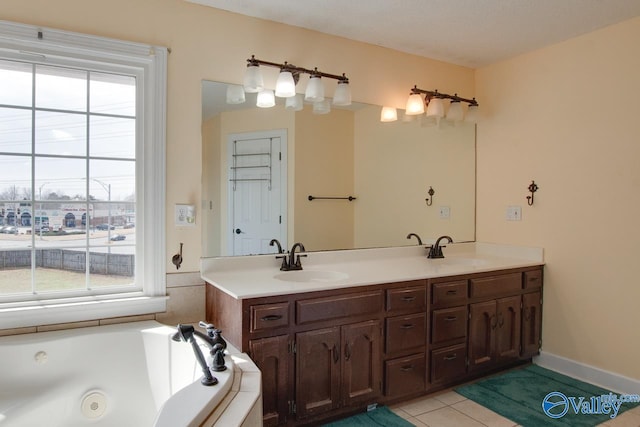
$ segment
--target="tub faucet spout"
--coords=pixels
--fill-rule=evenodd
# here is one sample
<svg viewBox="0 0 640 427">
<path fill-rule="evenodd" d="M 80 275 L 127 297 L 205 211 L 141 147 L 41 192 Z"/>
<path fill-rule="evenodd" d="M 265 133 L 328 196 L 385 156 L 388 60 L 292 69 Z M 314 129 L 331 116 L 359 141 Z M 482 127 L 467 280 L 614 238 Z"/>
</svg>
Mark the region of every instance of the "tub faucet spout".
<svg viewBox="0 0 640 427">
<path fill-rule="evenodd" d="M 204 335 L 194 330 L 196 329 L 191 325 L 178 324 L 177 327 L 178 331 L 172 338 L 173 340 L 186 342 L 191 344 L 195 356 L 202 369 L 204 376 L 201 381 L 202 384 L 206 386 L 211 386 L 217 384 L 218 380 L 212 375 L 209 367 L 195 339 L 195 335 Z M 205 341 L 209 344 L 208 340 Z"/>
</svg>

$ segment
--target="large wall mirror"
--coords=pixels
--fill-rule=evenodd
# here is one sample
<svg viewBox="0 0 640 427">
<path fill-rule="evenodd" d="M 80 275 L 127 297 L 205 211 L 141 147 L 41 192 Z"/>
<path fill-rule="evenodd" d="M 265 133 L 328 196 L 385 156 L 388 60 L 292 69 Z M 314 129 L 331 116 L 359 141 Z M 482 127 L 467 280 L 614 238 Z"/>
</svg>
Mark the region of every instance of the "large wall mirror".
<svg viewBox="0 0 640 427">
<path fill-rule="evenodd" d="M 398 122 L 380 122 L 380 106 L 353 103 L 350 107 L 333 107 L 328 114 L 315 114 L 307 103 L 301 111 L 286 108 L 281 98 L 273 108 L 257 108 L 254 94 L 248 94 L 243 104 L 226 103 L 226 83 L 204 81 L 202 88 L 203 112 L 203 168 L 202 197 L 203 257 L 275 253 L 277 248 L 268 244 L 275 237 L 281 242 L 284 250 L 296 242 L 302 242 L 308 251 L 415 245 L 418 241 L 406 239 L 409 233 L 417 233 L 425 243 L 442 235 L 449 235 L 457 242 L 475 240 L 475 125 L 470 123 L 431 122 L 421 116 L 405 122 L 400 112 Z"/>
</svg>

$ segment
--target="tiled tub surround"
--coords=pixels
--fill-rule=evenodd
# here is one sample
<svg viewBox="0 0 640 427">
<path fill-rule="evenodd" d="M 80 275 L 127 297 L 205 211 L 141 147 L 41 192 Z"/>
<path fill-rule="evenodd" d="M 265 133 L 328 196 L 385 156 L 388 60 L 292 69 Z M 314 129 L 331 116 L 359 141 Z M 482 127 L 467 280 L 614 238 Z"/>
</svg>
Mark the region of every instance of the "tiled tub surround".
<svg viewBox="0 0 640 427">
<path fill-rule="evenodd" d="M 260 425 L 261 412 L 260 387 L 260 373 L 247 357 L 230 346 L 226 359 L 228 370 L 214 374 L 220 382 L 217 386 L 207 387 L 200 384 L 202 372 L 195 359 L 190 345 L 170 340 L 175 330 L 152 320 L 114 325 L 0 337 L 0 423 L 9 426 L 35 425 L 46 419 L 49 424 L 74 426 L 89 425 L 188 426 L 239 425 Z"/>
<path fill-rule="evenodd" d="M 287 272 L 291 280 L 279 280 L 281 260 L 276 260 L 275 255 L 267 255 L 240 257 L 203 258 L 201 262 L 202 278 L 235 298 L 240 299 L 336 289 L 367 285 L 485 272 L 513 268 L 534 266 L 543 264 L 543 249 L 483 243 L 453 243 L 444 248 L 445 259 L 427 259 L 427 250 L 422 246 L 319 252 L 311 252 L 301 259 L 304 273 L 300 277 L 313 271 L 335 273 L 319 279 L 298 282 L 293 279 L 298 272 Z"/>
</svg>

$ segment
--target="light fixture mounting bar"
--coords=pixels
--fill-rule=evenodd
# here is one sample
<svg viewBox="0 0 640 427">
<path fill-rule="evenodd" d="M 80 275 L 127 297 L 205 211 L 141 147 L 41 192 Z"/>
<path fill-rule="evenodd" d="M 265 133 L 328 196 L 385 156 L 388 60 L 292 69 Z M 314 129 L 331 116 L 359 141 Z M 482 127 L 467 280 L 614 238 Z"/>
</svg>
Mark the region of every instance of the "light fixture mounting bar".
<svg viewBox="0 0 640 427">
<path fill-rule="evenodd" d="M 283 64 L 257 59 L 253 54 L 247 61 L 248 65 L 263 65 L 286 70 L 293 72 L 301 73 L 334 79 L 348 84 L 349 80 L 344 73 L 341 76 L 320 71 L 316 68 L 312 70 L 301 67 L 296 66 L 285 61 L 285 63 Z"/>
<path fill-rule="evenodd" d="M 462 101 L 474 106 L 478 106 L 479 105 L 475 98 L 471 99 L 463 98 L 456 95 L 451 95 L 439 92 L 437 90 L 433 91 L 424 90 L 416 87 L 418 86 L 414 84 L 414 86 L 411 90 L 411 94 L 425 94 L 428 98 L 437 97 L 435 98 L 449 99 L 453 101 Z"/>
</svg>

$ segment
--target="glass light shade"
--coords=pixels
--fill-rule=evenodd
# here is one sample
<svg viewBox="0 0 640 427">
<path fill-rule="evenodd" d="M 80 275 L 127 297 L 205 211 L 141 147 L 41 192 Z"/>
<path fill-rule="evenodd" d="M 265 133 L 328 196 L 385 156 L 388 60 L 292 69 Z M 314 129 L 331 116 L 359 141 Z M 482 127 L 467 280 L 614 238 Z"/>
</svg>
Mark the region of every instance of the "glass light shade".
<svg viewBox="0 0 640 427">
<path fill-rule="evenodd" d="M 476 105 L 469 105 L 464 121 L 465 120 L 466 122 L 477 123 L 478 115 L 478 108 L 480 108 Z"/>
<path fill-rule="evenodd" d="M 351 97 L 351 93 L 349 83 L 344 81 L 338 81 L 336 89 L 334 93 L 333 104 L 339 106 L 346 106 L 351 105 L 352 101 Z"/>
<path fill-rule="evenodd" d="M 417 93 L 413 93 L 408 98 L 405 110 L 405 115 L 416 115 L 424 113 L 424 101 L 421 95 Z"/>
<path fill-rule="evenodd" d="M 427 117 L 444 117 L 444 101 L 440 98 L 431 98 L 428 105 L 426 113 Z"/>
<path fill-rule="evenodd" d="M 330 112 L 330 104 L 328 99 L 324 99 L 323 101 L 313 103 L 313 108 L 312 112 L 315 114 L 326 114 Z"/>
<path fill-rule="evenodd" d="M 263 89 L 262 91 L 258 92 L 256 106 L 262 108 L 269 108 L 275 106 L 275 99 L 273 90 L 267 89 Z"/>
<path fill-rule="evenodd" d="M 382 107 L 380 119 L 381 122 L 392 122 L 397 120 L 397 111 L 395 108 L 391 107 Z"/>
<path fill-rule="evenodd" d="M 244 79 L 244 90 L 248 93 L 256 93 L 261 91 L 264 87 L 264 83 L 262 75 L 260 69 L 258 65 L 248 65 L 245 72 Z"/>
<path fill-rule="evenodd" d="M 446 118 L 455 122 L 462 121 L 463 117 L 463 110 L 462 105 L 460 101 L 452 101 L 450 104 L 449 109 L 447 113 Z"/>
<path fill-rule="evenodd" d="M 295 111 L 299 111 L 303 109 L 303 95 L 301 94 L 295 94 L 294 96 L 286 98 L 285 104 L 285 108 L 288 109 L 292 109 Z"/>
<path fill-rule="evenodd" d="M 324 86 L 322 81 L 320 77 L 312 75 L 310 78 L 306 88 L 304 100 L 316 103 L 324 100 Z"/>
<path fill-rule="evenodd" d="M 245 102 L 245 94 L 243 86 L 237 85 L 228 85 L 226 92 L 226 100 L 227 104 L 241 104 Z"/>
<path fill-rule="evenodd" d="M 292 73 L 289 71 L 284 71 L 284 70 L 280 72 L 277 80 L 275 92 L 275 96 L 287 98 L 295 95 L 295 82 Z"/>
</svg>

